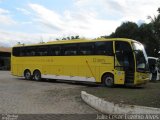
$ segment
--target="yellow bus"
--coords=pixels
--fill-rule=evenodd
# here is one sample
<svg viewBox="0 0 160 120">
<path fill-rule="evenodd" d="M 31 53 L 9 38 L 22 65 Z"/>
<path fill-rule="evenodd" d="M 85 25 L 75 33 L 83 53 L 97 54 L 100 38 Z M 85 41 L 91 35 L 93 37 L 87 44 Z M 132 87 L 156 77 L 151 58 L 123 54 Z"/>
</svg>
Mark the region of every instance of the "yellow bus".
<svg viewBox="0 0 160 120">
<path fill-rule="evenodd" d="M 147 56 L 144 48 L 142 44 L 134 40 L 122 38 L 113 38 L 109 39 L 101 38 L 100 39 L 88 40 L 78 39 L 80 40 L 68 40 L 56 41 L 45 43 L 30 45 L 18 45 L 13 47 L 12 52 L 11 65 L 11 69 L 12 75 L 17 76 L 23 76 L 25 79 L 30 80 L 28 79 L 41 80 L 42 78 L 51 79 L 60 79 L 74 81 L 81 81 L 101 83 L 106 86 L 111 87 L 115 85 L 131 85 L 133 86 L 145 84 L 149 80 L 148 65 Z"/>
</svg>

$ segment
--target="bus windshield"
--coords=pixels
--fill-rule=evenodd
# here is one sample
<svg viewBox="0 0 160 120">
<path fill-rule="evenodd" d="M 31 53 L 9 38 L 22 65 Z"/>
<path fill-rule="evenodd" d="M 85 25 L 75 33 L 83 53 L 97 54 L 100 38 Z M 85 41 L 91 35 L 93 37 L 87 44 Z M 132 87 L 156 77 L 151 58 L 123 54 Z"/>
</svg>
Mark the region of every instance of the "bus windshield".
<svg viewBox="0 0 160 120">
<path fill-rule="evenodd" d="M 143 45 L 139 43 L 135 42 L 132 43 L 133 48 L 136 58 L 137 71 L 144 71 L 148 70 L 148 65 L 147 54 L 146 53 Z"/>
</svg>

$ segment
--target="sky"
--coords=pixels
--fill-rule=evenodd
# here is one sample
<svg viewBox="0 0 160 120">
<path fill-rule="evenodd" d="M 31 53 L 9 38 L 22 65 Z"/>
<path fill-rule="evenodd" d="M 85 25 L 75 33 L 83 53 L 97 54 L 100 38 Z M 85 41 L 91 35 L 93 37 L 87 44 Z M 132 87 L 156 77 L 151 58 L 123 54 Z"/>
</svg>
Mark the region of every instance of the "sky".
<svg viewBox="0 0 160 120">
<path fill-rule="evenodd" d="M 115 31 L 117 27 L 121 25 L 123 22 L 130 21 L 138 23 L 136 24 L 148 23 L 150 19 L 147 19 L 147 16 L 152 16 L 157 15 L 157 10 L 160 5 L 160 0 L 0 0 L 0 46 L 11 47 L 17 44 L 18 42 L 27 44 L 52 41 L 58 38 L 60 39 L 64 37 L 73 36 L 79 35 L 81 37 L 90 38 L 94 38 L 99 37 L 104 35 L 108 35 Z"/>
</svg>

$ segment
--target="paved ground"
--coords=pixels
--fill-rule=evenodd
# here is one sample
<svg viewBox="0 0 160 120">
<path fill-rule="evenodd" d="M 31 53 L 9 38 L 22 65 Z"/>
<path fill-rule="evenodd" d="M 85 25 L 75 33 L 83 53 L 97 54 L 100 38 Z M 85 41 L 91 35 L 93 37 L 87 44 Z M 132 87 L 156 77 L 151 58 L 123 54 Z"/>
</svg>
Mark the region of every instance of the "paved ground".
<svg viewBox="0 0 160 120">
<path fill-rule="evenodd" d="M 80 95 L 80 91 L 87 88 L 92 87 L 92 85 L 79 84 L 60 82 L 46 82 L 28 81 L 21 78 L 16 78 L 9 74 L 11 73 L 7 71 L 0 71 L 0 113 L 5 113 L 26 114 L 31 114 L 29 113 L 36 114 L 43 114 L 47 113 L 48 114 L 52 113 L 69 114 L 88 114 L 97 113 L 97 112 L 82 101 Z"/>
<path fill-rule="evenodd" d="M 114 88 L 107 88 L 96 85 L 83 84 L 67 82 L 57 82 L 52 80 L 51 82 L 47 81 L 40 82 L 34 81 L 25 80 L 21 78 L 14 77 L 8 72 L 4 71 L 0 71 L 0 113 L 4 113 L 25 114 L 59 114 L 93 114 L 98 113 L 98 112 L 83 102 L 80 96 L 80 92 L 83 90 L 87 92 L 112 102 L 119 103 L 147 106 L 152 107 L 156 107 L 160 108 L 160 82 L 154 83 L 149 83 L 143 88 L 128 88 L 120 86 L 118 86 Z M 77 116 L 73 116 L 74 119 Z"/>
</svg>

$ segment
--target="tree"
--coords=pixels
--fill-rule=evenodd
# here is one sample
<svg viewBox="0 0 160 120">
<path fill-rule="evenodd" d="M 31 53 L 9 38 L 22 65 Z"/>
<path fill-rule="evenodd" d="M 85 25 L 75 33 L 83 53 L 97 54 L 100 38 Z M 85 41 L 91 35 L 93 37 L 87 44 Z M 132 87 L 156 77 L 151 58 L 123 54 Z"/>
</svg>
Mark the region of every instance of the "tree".
<svg viewBox="0 0 160 120">
<path fill-rule="evenodd" d="M 111 37 L 116 38 L 125 38 L 136 39 L 137 34 L 138 30 L 138 25 L 136 23 L 130 22 L 126 22 L 124 23 L 116 29 L 115 33 L 113 33 L 109 36 Z"/>
<path fill-rule="evenodd" d="M 156 49 L 155 47 L 155 54 L 157 54 L 157 56 L 160 49 L 159 47 L 160 44 L 160 8 L 157 9 L 159 10 L 157 10 L 159 14 L 157 15 L 159 16 L 155 16 L 152 18 L 151 16 L 147 17 L 151 20 L 151 23 L 149 23 L 153 25 L 153 31 L 154 37 L 156 41 L 155 45 L 156 43 L 158 46 Z M 153 40 L 153 42 L 154 42 L 154 41 Z"/>
<path fill-rule="evenodd" d="M 109 36 L 103 36 L 106 38 L 110 37 L 115 38 L 128 38 L 136 40 L 142 43 L 143 44 L 144 44 L 146 50 L 148 55 L 151 56 L 156 56 L 156 58 L 158 54 L 157 54 L 159 47 L 159 42 L 155 37 L 154 31 L 154 27 L 152 23 L 146 24 L 147 23 L 141 24 L 139 27 L 136 23 L 132 22 L 126 22 L 124 23 L 116 29 L 116 31 Z"/>
<path fill-rule="evenodd" d="M 157 54 L 159 47 L 159 41 L 157 41 L 157 39 L 155 37 L 153 30 L 153 24 L 149 23 L 151 24 L 147 24 L 145 23 L 143 24 L 139 27 L 137 39 L 137 40 L 143 44 L 144 44 L 145 48 L 147 52 L 148 56 L 153 56 L 157 57 L 158 54 Z"/>
<path fill-rule="evenodd" d="M 158 53 L 160 50 L 160 19 L 160 8 L 157 9 L 159 10 L 157 10 L 159 14 L 158 15 L 153 17 L 153 19 L 150 15 L 148 18 L 152 21 L 148 24 L 144 23 L 139 26 L 135 23 L 133 22 L 126 22 L 122 23 L 122 25 L 117 28 L 115 32 L 108 36 L 104 36 L 102 37 L 108 38 L 112 37 L 113 38 L 127 38 L 134 39 L 144 44 L 145 48 L 149 57 L 150 56 L 158 57 Z"/>
</svg>

